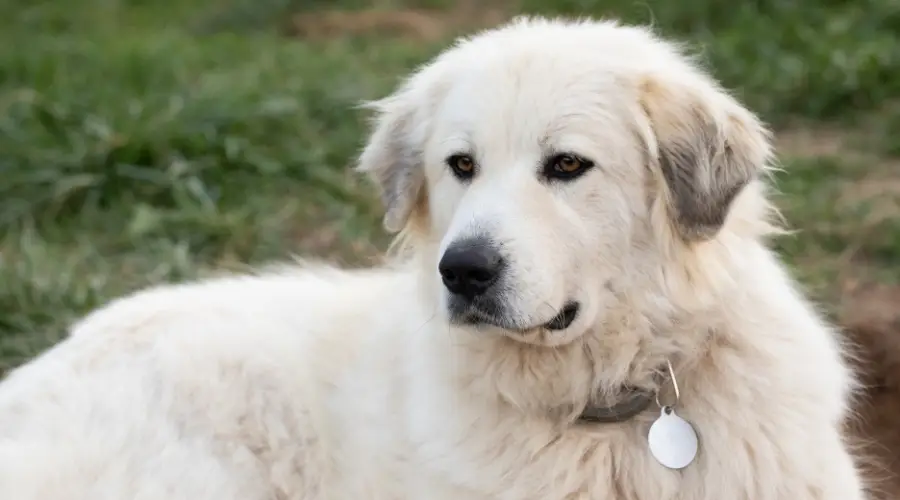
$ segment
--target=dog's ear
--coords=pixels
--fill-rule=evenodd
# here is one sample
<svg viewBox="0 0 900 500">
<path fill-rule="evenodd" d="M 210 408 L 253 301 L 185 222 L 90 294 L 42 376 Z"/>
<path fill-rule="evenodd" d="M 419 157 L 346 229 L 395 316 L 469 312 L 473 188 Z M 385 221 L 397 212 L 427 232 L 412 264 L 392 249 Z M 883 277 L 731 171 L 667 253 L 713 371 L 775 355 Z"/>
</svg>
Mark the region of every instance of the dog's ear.
<svg viewBox="0 0 900 500">
<path fill-rule="evenodd" d="M 383 224 L 387 231 L 394 233 L 402 230 L 423 195 L 425 177 L 422 154 L 426 125 L 417 120 L 421 111 L 411 84 L 407 84 L 404 88 L 384 99 L 369 103 L 365 107 L 375 112 L 374 125 L 369 140 L 358 159 L 357 170 L 368 174 L 379 189 L 385 209 Z"/>
<path fill-rule="evenodd" d="M 771 151 L 768 131 L 753 114 L 707 79 L 672 82 L 660 76 L 650 76 L 640 82 L 640 101 L 650 123 L 655 144 L 649 148 L 666 186 L 668 205 L 677 233 L 687 242 L 707 240 L 715 236 L 724 223 L 733 201 L 744 187 L 763 172 L 770 161 Z"/>
</svg>

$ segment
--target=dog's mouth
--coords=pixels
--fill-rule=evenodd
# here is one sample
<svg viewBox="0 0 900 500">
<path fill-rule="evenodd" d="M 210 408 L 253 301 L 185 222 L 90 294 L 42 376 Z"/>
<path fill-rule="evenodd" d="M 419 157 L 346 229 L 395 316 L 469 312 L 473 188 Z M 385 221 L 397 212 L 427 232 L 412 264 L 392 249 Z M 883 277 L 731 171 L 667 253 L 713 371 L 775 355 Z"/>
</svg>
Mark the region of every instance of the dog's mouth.
<svg viewBox="0 0 900 500">
<path fill-rule="evenodd" d="M 574 322 L 578 315 L 580 308 L 580 303 L 572 301 L 568 303 L 561 309 L 557 315 L 547 322 L 536 326 L 525 326 L 517 325 L 484 311 L 477 309 L 473 309 L 466 317 L 464 322 L 472 326 L 492 326 L 511 331 L 525 333 L 540 329 L 551 331 L 559 331 L 564 330 L 570 326 Z"/>
</svg>

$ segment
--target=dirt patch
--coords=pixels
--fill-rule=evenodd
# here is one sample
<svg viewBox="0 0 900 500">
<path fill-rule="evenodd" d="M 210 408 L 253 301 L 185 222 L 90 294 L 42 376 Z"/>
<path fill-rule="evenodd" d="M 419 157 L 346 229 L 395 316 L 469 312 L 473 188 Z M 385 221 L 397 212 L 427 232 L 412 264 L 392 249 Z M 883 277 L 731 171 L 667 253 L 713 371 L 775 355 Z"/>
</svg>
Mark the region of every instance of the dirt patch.
<svg viewBox="0 0 900 500">
<path fill-rule="evenodd" d="M 330 10 L 296 14 L 291 18 L 287 30 L 288 35 L 311 40 L 325 40 L 344 37 L 363 36 L 376 36 L 398 38 L 421 42 L 437 42 L 462 33 L 499 24 L 510 17 L 507 2 L 498 1 L 482 2 L 467 0 L 456 2 L 453 8 L 448 10 L 398 9 Z"/>
<path fill-rule="evenodd" d="M 895 364 L 900 370 L 900 286 L 876 283 L 848 283 L 844 290 L 843 296 L 838 308 L 840 321 L 848 328 L 859 328 L 869 331 L 893 331 L 892 335 L 883 336 L 888 339 L 895 339 L 896 343 L 879 345 L 878 351 L 891 351 L 896 355 Z"/>
<path fill-rule="evenodd" d="M 846 292 L 841 305 L 841 318 L 848 338 L 855 350 L 855 363 L 865 390 L 855 408 L 859 415 L 851 425 L 851 431 L 861 446 L 866 459 L 868 475 L 872 478 L 874 498 L 886 500 L 900 498 L 900 428 L 897 424 L 900 419 L 900 287 L 877 284 L 855 286 Z"/>
<path fill-rule="evenodd" d="M 848 146 L 848 138 L 849 134 L 845 131 L 835 128 L 800 126 L 782 130 L 776 133 L 775 140 L 776 151 L 781 155 L 788 156 L 810 157 L 837 156 L 846 153 Z"/>
<path fill-rule="evenodd" d="M 836 202 L 841 209 L 850 210 L 854 213 L 863 213 L 860 223 L 866 226 L 872 226 L 900 216 L 900 165 L 887 169 L 882 170 L 877 168 L 867 175 L 857 181 L 845 183 L 840 195 Z"/>
<path fill-rule="evenodd" d="M 872 165 L 873 170 L 881 172 L 895 172 L 895 176 L 900 176 L 900 159 L 884 157 L 873 143 L 872 137 L 883 135 L 879 124 L 865 124 L 853 129 L 844 128 L 832 125 L 802 123 L 789 126 L 777 131 L 774 139 L 776 152 L 781 158 L 796 157 L 816 158 L 829 157 L 839 157 L 844 160 L 864 166 Z"/>
</svg>

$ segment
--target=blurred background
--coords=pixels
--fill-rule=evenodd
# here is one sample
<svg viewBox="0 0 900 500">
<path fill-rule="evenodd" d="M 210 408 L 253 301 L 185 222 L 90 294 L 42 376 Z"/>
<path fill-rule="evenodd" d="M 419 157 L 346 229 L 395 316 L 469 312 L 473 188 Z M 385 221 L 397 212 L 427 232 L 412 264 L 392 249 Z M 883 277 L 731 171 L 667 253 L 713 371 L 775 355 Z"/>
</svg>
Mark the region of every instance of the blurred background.
<svg viewBox="0 0 900 500">
<path fill-rule="evenodd" d="M 69 321 L 115 296 L 152 283 L 188 279 L 219 269 L 237 269 L 298 253 L 319 255 L 347 263 L 369 263 L 386 242 L 373 189 L 347 169 L 365 138 L 365 117 L 354 105 L 387 93 L 407 71 L 430 57 L 455 36 L 493 25 L 521 13 L 607 16 L 654 25 L 663 34 L 684 39 L 723 83 L 776 129 L 780 163 L 778 203 L 797 233 L 778 239 L 778 247 L 812 295 L 842 324 L 900 324 L 900 308 L 900 162 L 900 0 L 478 0 L 320 0 L 0 0 L 0 374 L 61 338 Z"/>
</svg>

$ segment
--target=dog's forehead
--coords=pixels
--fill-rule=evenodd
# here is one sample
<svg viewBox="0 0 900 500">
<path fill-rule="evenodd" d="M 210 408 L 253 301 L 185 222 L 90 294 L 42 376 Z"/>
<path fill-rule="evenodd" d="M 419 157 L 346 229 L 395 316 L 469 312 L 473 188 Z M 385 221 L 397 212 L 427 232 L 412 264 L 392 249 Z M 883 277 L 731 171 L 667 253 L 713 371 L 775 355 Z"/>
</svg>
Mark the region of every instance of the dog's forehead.
<svg viewBox="0 0 900 500">
<path fill-rule="evenodd" d="M 450 93 L 466 98 L 479 105 L 504 104 L 526 107 L 539 99 L 560 101 L 573 100 L 584 101 L 583 93 L 589 92 L 602 101 L 604 91 L 612 91 L 624 84 L 625 70 L 613 60 L 602 56 L 580 52 L 576 53 L 567 48 L 539 47 L 525 45 L 512 47 L 476 59 L 462 56 L 452 59 L 449 63 Z"/>
<path fill-rule="evenodd" d="M 440 134 L 464 135 L 474 141 L 489 135 L 494 144 L 503 136 L 534 144 L 543 141 L 552 141 L 554 137 L 574 132 L 615 128 L 621 128 L 628 114 L 623 111 L 632 94 L 618 73 L 600 64 L 585 65 L 569 64 L 565 57 L 555 58 L 546 52 L 530 53 L 518 53 L 496 64 L 477 64 L 455 74 L 447 85 L 447 93 L 438 114 L 437 126 Z"/>
<path fill-rule="evenodd" d="M 431 143 L 440 145 L 430 150 L 437 156 L 465 150 L 474 152 L 482 159 L 487 156 L 508 160 L 512 156 L 532 156 L 565 149 L 590 156 L 607 155 L 614 157 L 626 155 L 634 140 L 634 131 L 640 129 L 640 92 L 643 76 L 670 64 L 676 54 L 647 31 L 608 24 L 595 25 L 533 24 L 517 25 L 478 36 L 447 51 L 431 64 L 423 81 L 439 90 L 434 93 L 437 99 L 431 111 Z"/>
</svg>

